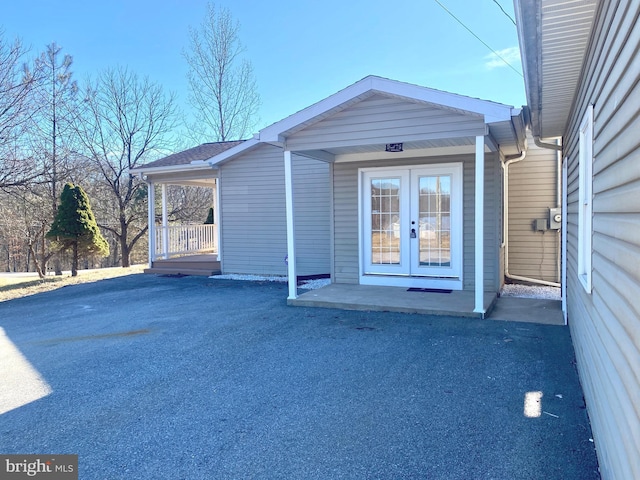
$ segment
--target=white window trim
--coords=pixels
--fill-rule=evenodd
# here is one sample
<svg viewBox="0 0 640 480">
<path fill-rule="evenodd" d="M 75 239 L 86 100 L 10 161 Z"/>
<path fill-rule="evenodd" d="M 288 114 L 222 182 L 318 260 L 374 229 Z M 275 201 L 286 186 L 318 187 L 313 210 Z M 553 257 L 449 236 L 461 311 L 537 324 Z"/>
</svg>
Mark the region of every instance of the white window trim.
<svg viewBox="0 0 640 480">
<path fill-rule="evenodd" d="M 590 294 L 592 290 L 592 238 L 593 184 L 593 105 L 589 105 L 581 123 L 579 133 L 579 168 L 578 191 L 579 195 L 578 214 L 578 277 L 586 292 Z"/>
</svg>

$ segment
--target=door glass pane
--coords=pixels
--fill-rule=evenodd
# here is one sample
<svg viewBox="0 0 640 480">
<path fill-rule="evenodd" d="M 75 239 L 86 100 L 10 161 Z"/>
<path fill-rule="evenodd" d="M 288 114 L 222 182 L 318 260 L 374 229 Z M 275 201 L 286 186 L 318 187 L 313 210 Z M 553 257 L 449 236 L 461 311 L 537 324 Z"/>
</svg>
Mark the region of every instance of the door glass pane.
<svg viewBox="0 0 640 480">
<path fill-rule="evenodd" d="M 441 175 L 439 176 L 425 176 L 419 177 L 419 260 L 421 266 L 451 266 L 451 175 Z"/>
<path fill-rule="evenodd" d="M 400 178 L 373 178 L 371 182 L 371 264 L 385 265 L 400 264 Z"/>
</svg>

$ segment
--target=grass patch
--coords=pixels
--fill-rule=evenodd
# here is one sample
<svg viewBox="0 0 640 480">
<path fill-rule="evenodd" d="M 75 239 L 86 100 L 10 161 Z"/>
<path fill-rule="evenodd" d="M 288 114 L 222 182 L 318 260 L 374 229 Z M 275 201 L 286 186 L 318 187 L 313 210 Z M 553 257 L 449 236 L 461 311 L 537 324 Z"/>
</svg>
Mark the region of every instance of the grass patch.
<svg viewBox="0 0 640 480">
<path fill-rule="evenodd" d="M 60 276 L 48 276 L 41 280 L 36 276 L 0 275 L 0 301 L 4 301 L 23 297 L 53 290 L 67 286 L 93 282 L 101 280 L 134 274 L 140 274 L 145 267 L 144 264 L 127 268 L 123 268 L 119 267 L 85 271 L 78 271 L 78 276 L 72 278 L 70 274 L 64 274 Z"/>
</svg>

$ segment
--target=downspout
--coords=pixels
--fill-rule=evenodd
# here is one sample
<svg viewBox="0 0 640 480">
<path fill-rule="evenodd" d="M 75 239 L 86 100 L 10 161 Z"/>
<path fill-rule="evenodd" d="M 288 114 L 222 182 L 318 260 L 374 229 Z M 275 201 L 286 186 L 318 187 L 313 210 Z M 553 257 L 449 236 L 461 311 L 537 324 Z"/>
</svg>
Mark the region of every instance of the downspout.
<svg viewBox="0 0 640 480">
<path fill-rule="evenodd" d="M 526 150 L 524 150 L 518 157 L 506 159 L 502 164 L 502 167 L 504 171 L 503 180 L 504 199 L 503 212 L 503 227 L 504 261 L 505 277 L 514 280 L 524 281 L 537 284 L 556 287 L 560 287 L 560 283 L 555 282 L 551 282 L 533 278 L 516 275 L 509 272 L 509 248 L 508 235 L 509 231 L 508 227 L 509 223 L 508 219 L 509 207 L 509 168 L 512 164 L 517 163 L 525 159 L 526 155 Z M 536 140 L 536 145 L 540 146 Z"/>
<path fill-rule="evenodd" d="M 564 220 L 566 213 L 566 208 L 563 208 L 562 194 L 563 188 L 563 182 L 562 178 L 563 174 L 563 155 L 562 148 L 557 150 L 557 175 L 556 198 L 556 205 L 560 210 Z M 558 245 L 557 248 L 558 255 L 557 256 L 557 277 L 562 285 L 562 259 L 564 256 L 564 252 L 562 246 L 562 239 L 567 235 L 562 233 L 567 231 L 563 226 L 557 232 Z M 564 221 L 560 224 L 564 226 Z"/>
<path fill-rule="evenodd" d="M 557 154 L 556 192 L 556 207 L 561 209 L 562 203 L 562 154 L 563 146 L 560 144 L 554 144 L 543 142 L 539 136 L 534 136 L 534 143 L 541 148 L 555 150 Z M 562 233 L 562 229 L 558 231 L 558 244 L 557 251 L 561 253 L 558 257 L 556 268 L 556 272 L 557 278 L 561 279 Z M 566 214 L 565 210 L 561 210 L 563 218 Z"/>
</svg>

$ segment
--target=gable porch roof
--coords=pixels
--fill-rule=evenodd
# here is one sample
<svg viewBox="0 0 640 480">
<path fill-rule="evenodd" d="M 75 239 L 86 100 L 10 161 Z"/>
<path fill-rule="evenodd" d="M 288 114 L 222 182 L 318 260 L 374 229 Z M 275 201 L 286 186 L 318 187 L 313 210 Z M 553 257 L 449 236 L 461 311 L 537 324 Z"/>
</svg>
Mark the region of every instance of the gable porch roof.
<svg viewBox="0 0 640 480">
<path fill-rule="evenodd" d="M 506 154 L 518 154 L 524 149 L 524 126 L 520 109 L 494 102 L 464 96 L 375 76 L 368 76 L 338 92 L 292 115 L 261 130 L 257 136 L 261 142 L 284 146 L 287 139 L 299 132 L 316 124 L 376 95 L 388 98 L 393 98 L 408 102 L 451 112 L 456 114 L 479 119 L 484 123 L 496 146 L 500 146 Z M 475 143 L 474 136 L 469 136 L 470 144 Z"/>
<path fill-rule="evenodd" d="M 521 153 L 525 146 L 524 123 L 520 109 L 511 106 L 374 76 L 368 76 L 363 79 L 328 97 L 261 130 L 251 139 L 238 141 L 207 143 L 163 158 L 132 170 L 132 173 L 144 176 L 170 175 L 179 172 L 183 173 L 216 168 L 264 143 L 284 147 L 286 138 L 376 95 L 431 107 L 479 119 L 484 122 L 491 139 L 492 149 L 501 148 L 506 155 Z M 420 145 L 433 148 L 438 146 L 465 145 L 472 147 L 475 143 L 475 136 L 470 136 L 456 142 L 450 139 L 444 142 L 431 141 Z M 313 155 L 320 159 L 331 159 L 335 153 L 315 151 Z"/>
</svg>

